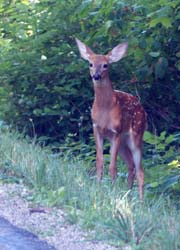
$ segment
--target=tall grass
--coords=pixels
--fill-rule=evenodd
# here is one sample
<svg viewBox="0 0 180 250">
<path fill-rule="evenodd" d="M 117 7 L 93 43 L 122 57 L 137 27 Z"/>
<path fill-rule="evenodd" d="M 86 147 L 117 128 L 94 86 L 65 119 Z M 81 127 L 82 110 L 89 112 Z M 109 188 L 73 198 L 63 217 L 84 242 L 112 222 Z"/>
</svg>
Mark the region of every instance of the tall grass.
<svg viewBox="0 0 180 250">
<path fill-rule="evenodd" d="M 61 157 L 52 153 L 48 148 L 43 148 L 37 145 L 33 142 L 29 142 L 17 134 L 6 131 L 0 135 L 0 170 L 1 180 L 23 182 L 29 186 L 34 191 L 32 199 L 36 202 L 43 203 L 50 206 L 59 206 L 64 208 L 67 212 L 67 219 L 72 223 L 79 223 L 83 228 L 92 229 L 97 240 L 105 240 L 120 247 L 125 247 L 129 249 L 176 250 L 180 249 L 180 214 L 173 206 L 167 197 L 154 198 L 154 200 L 149 200 L 146 196 L 143 205 L 139 201 L 136 189 L 130 192 L 126 189 L 126 185 L 118 179 L 113 187 L 109 178 L 105 177 L 101 184 L 97 184 L 94 176 L 89 175 L 87 169 L 86 162 L 74 159 L 69 159 L 65 156 Z"/>
</svg>

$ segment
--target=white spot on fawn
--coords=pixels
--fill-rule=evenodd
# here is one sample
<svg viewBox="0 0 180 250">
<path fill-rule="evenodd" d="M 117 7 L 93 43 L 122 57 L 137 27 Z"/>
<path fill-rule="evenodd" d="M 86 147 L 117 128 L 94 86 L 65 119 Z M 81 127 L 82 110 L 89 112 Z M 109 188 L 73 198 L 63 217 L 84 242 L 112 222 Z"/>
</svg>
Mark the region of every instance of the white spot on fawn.
<svg viewBox="0 0 180 250">
<path fill-rule="evenodd" d="M 115 129 L 111 129 L 111 130 L 113 133 L 118 134 L 118 133 Z"/>
</svg>

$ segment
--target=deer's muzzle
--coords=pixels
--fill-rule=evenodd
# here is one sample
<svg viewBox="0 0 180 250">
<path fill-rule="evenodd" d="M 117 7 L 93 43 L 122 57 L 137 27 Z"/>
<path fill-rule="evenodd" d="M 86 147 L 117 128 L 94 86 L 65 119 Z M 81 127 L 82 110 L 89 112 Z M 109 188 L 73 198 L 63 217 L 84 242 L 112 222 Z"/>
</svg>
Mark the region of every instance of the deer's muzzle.
<svg viewBox="0 0 180 250">
<path fill-rule="evenodd" d="M 100 80 L 101 80 L 101 75 L 99 73 L 95 73 L 93 76 L 93 79 L 97 81 Z"/>
</svg>

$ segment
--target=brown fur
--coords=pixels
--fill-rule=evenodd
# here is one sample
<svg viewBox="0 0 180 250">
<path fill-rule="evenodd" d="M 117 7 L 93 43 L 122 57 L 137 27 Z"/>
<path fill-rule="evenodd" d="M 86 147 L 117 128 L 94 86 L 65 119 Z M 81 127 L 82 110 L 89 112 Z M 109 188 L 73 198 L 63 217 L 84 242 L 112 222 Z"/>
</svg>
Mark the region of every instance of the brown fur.
<svg viewBox="0 0 180 250">
<path fill-rule="evenodd" d="M 94 85 L 94 90 L 95 96 L 91 115 L 93 123 L 94 134 L 96 142 L 96 162 L 97 176 L 98 180 L 102 179 L 104 162 L 103 157 L 103 139 L 108 138 L 111 143 L 111 151 L 110 174 L 113 182 L 117 174 L 117 155 L 119 154 L 127 165 L 128 167 L 128 184 L 129 188 L 132 188 L 135 176 L 136 175 L 139 187 L 140 200 L 143 198 L 144 176 L 144 172 L 141 161 L 142 161 L 142 140 L 146 125 L 146 114 L 138 99 L 129 93 L 113 90 L 111 82 L 109 78 L 109 64 L 118 61 L 125 55 L 127 48 L 127 44 L 125 43 L 117 46 L 106 55 L 97 55 L 87 46 L 79 40 L 76 39 L 81 55 L 84 59 L 89 61 L 90 65 L 90 72 Z"/>
</svg>

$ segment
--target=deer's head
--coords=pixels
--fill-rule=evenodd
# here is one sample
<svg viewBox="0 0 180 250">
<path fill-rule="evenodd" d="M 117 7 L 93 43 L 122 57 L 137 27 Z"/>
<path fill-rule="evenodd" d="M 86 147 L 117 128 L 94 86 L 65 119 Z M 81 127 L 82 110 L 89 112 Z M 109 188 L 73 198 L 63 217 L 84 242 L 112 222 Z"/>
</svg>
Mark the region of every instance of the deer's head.
<svg viewBox="0 0 180 250">
<path fill-rule="evenodd" d="M 110 64 L 114 62 L 116 62 L 123 58 L 125 55 L 128 47 L 128 43 L 122 43 L 118 45 L 114 48 L 106 55 L 102 55 L 96 54 L 86 45 L 78 39 L 76 37 L 76 42 L 78 46 L 81 56 L 81 57 L 89 62 L 90 72 L 92 79 L 95 84 L 101 81 L 105 78 L 108 77 L 109 65 Z"/>
</svg>

